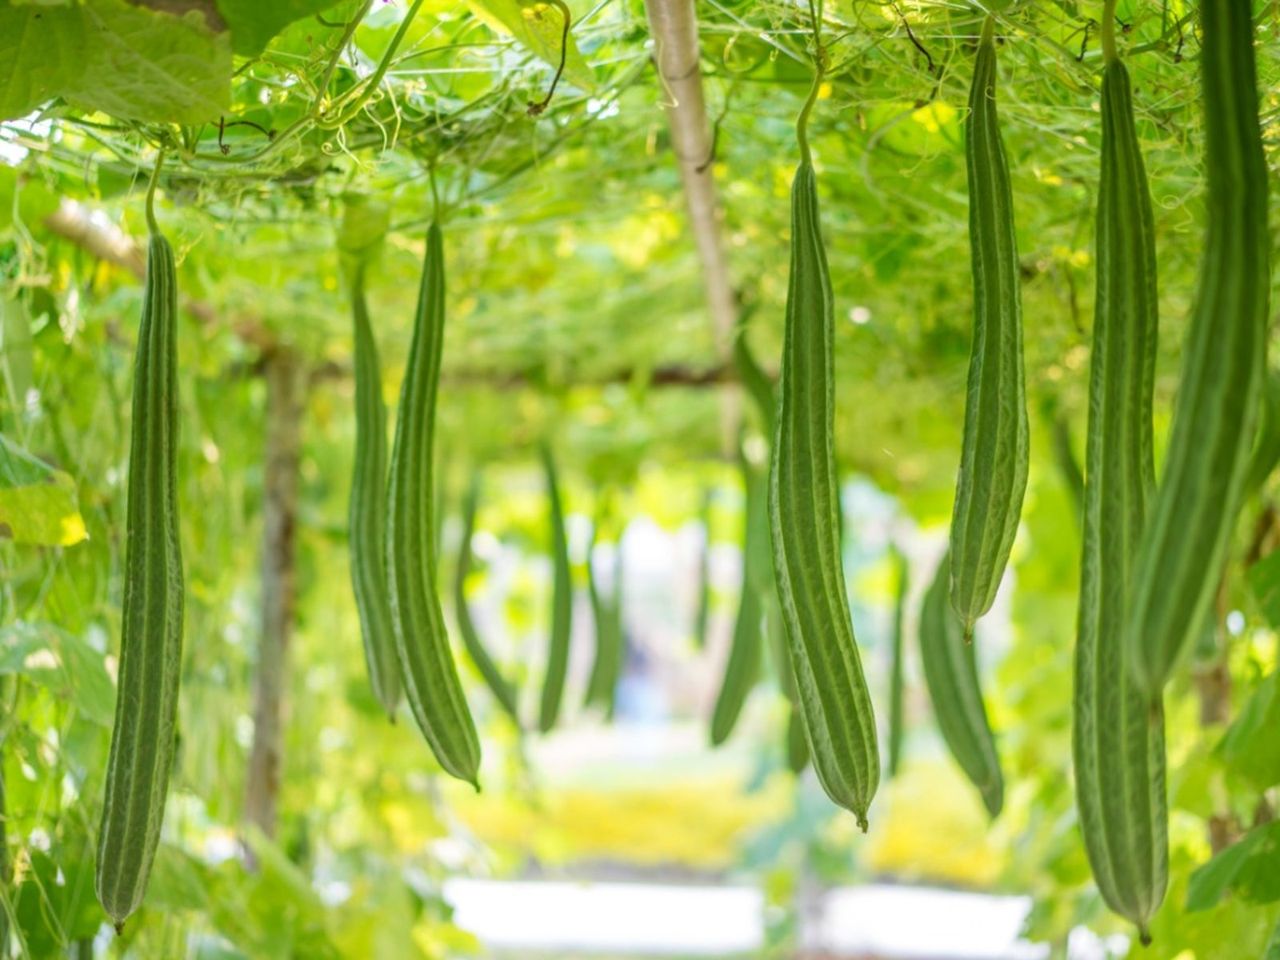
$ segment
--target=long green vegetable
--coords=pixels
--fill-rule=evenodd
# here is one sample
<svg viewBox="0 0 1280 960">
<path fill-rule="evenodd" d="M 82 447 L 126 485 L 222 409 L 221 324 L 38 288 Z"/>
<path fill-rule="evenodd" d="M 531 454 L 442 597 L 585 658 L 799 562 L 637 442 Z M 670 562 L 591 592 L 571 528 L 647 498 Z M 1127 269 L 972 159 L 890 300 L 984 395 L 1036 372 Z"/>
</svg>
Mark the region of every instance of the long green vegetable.
<svg viewBox="0 0 1280 960">
<path fill-rule="evenodd" d="M 747 328 L 744 323 L 740 323 L 735 333 L 733 344 L 733 360 L 738 379 L 755 405 L 767 436 L 772 438 L 776 431 L 777 399 L 773 384 L 751 350 L 747 338 Z"/>
<path fill-rule="evenodd" d="M 1110 907 L 1136 924 L 1145 942 L 1150 919 L 1162 901 L 1167 883 L 1167 839 L 1163 716 L 1133 684 L 1124 657 L 1125 604 L 1143 528 L 1146 501 L 1155 488 L 1152 418 L 1152 397 L 1158 325 L 1157 277 L 1153 214 L 1143 161 L 1135 129 L 1127 69 L 1114 52 L 1114 11 L 1110 3 L 1104 13 L 1103 45 L 1107 58 L 1101 96 L 1102 143 L 1096 243 L 1097 279 L 1090 382 L 1083 539 L 1073 718 L 1073 747 L 1077 801 L 1087 853 L 1100 890 Z"/>
<path fill-rule="evenodd" d="M 799 773 L 808 765 L 809 753 L 794 675 L 787 656 L 785 633 L 781 620 L 776 578 L 772 575 L 773 559 L 770 549 L 767 562 L 755 565 L 762 571 L 767 569 L 771 575 L 760 586 L 765 634 L 771 645 L 780 686 L 790 705 L 785 741 L 787 764 L 794 773 Z M 759 363 L 751 349 L 747 337 L 746 313 L 740 317 L 733 344 L 733 360 L 739 381 L 755 406 L 766 435 L 771 442 L 776 434 L 777 396 L 772 380 Z"/>
<path fill-rule="evenodd" d="M 612 719 L 615 710 L 617 686 L 620 678 L 625 648 L 622 607 L 624 575 L 622 543 L 620 539 L 616 545 L 612 594 L 607 597 L 600 591 L 595 560 L 598 543 L 596 539 L 597 533 L 593 530 L 592 542 L 589 548 L 587 568 L 589 590 L 597 638 L 596 653 L 589 679 L 586 704 L 603 706 L 606 717 Z"/>
<path fill-rule="evenodd" d="M 699 516 L 704 538 L 699 560 L 698 598 L 693 627 L 693 634 L 696 647 L 701 650 L 706 648 L 711 602 L 710 564 L 711 548 L 711 519 L 715 496 L 715 487 L 709 487 L 705 490 Z"/>
<path fill-rule="evenodd" d="M 780 608 L 775 596 L 771 596 L 764 606 L 764 631 L 781 692 L 788 703 L 787 722 L 783 741 L 784 755 L 788 768 L 797 775 L 804 770 L 810 759 L 808 741 L 804 731 L 803 716 L 794 674 L 790 661 Z"/>
<path fill-rule="evenodd" d="M 387 417 L 377 345 L 372 331 L 365 294 L 365 266 L 363 262 L 356 267 L 352 287 L 356 420 L 356 439 L 349 507 L 349 545 L 353 588 L 360 620 L 366 663 L 373 692 L 389 718 L 393 719 L 400 700 L 401 690 L 385 562 L 386 552 L 386 521 Z"/>
<path fill-rule="evenodd" d="M 1252 453 L 1245 483 L 1246 496 L 1252 496 L 1260 491 L 1280 461 L 1280 371 L 1272 370 L 1267 376 L 1259 419 L 1256 441 Z"/>
<path fill-rule="evenodd" d="M 571 633 L 572 590 L 567 533 L 556 468 L 549 445 L 543 444 L 539 450 L 545 475 L 552 531 L 553 579 L 552 614 L 548 660 L 541 695 L 539 727 L 543 734 L 553 729 L 558 719 L 567 673 Z"/>
<path fill-rule="evenodd" d="M 879 761 L 874 714 L 852 628 L 839 545 L 836 502 L 838 490 L 833 448 L 833 343 L 834 327 L 832 293 L 821 233 L 815 174 L 807 142 L 806 124 L 824 74 L 819 65 L 814 85 L 796 126 L 802 157 L 792 187 L 792 246 L 781 375 L 777 433 L 771 448 L 769 510 L 776 574 L 787 638 L 815 769 L 826 792 L 838 804 L 852 811 L 866 830 L 867 811 L 879 782 Z"/>
<path fill-rule="evenodd" d="M 924 598 L 920 614 L 919 631 L 921 658 L 926 684 L 940 732 L 955 760 L 980 793 L 985 807 L 993 819 L 1000 813 L 1003 803 L 1003 780 L 994 738 L 987 717 L 980 688 L 973 644 L 966 642 L 962 624 L 948 601 L 949 557 L 944 557 Z"/>
<path fill-rule="evenodd" d="M 1205 118 L 1208 223 L 1196 302 L 1182 353 L 1183 363 L 1164 475 L 1142 539 L 1129 607 L 1127 651 L 1134 678 L 1151 699 L 1161 692 L 1177 661 L 1201 626 L 1216 589 L 1246 480 L 1265 377 L 1269 284 L 1268 178 L 1259 125 L 1251 0 L 1207 0 L 1201 3 L 1201 87 Z"/>
<path fill-rule="evenodd" d="M 454 662 L 437 593 L 433 528 L 434 477 L 432 445 L 440 366 L 443 350 L 445 287 L 442 233 L 434 221 L 429 229 L 411 346 L 401 391 L 389 476 L 387 558 L 393 624 L 405 695 L 415 719 L 442 767 L 450 774 L 478 786 L 479 743 Z"/>
<path fill-rule="evenodd" d="M 759 678 L 762 658 L 762 621 L 764 597 L 760 583 L 768 583 L 768 544 L 767 483 L 765 473 L 751 465 L 744 455 L 741 460 L 745 497 L 742 584 L 730 651 L 712 716 L 710 739 L 713 746 L 722 744 L 731 734 L 749 694 Z M 757 568 L 766 563 L 764 572 Z"/>
<path fill-rule="evenodd" d="M 99 900 L 118 928 L 142 902 L 160 834 L 174 754 L 182 651 L 184 595 L 183 567 L 179 537 L 176 467 L 178 446 L 177 319 L 176 267 L 172 249 L 155 224 L 149 192 L 146 210 L 150 227 L 144 296 L 135 357 L 130 455 L 128 473 L 123 609 L 116 709 L 106 777 L 105 798 L 97 852 L 96 887 Z"/>
<path fill-rule="evenodd" d="M 899 769 L 904 735 L 904 617 L 909 584 L 909 567 L 905 556 L 896 547 L 892 549 L 896 578 L 896 587 L 892 633 L 892 649 L 890 679 L 890 702 L 887 774 L 889 778 L 895 777 Z"/>
<path fill-rule="evenodd" d="M 5 960 L 10 955 L 8 950 L 10 925 L 9 920 L 9 904 L 13 903 L 11 886 L 12 874 L 7 842 L 7 807 L 5 788 L 3 753 L 0 751 L 0 898 L 4 899 L 0 906 L 0 960 Z M 0 739 L 0 747 L 4 746 Z"/>
<path fill-rule="evenodd" d="M 483 474 L 476 470 L 469 484 L 462 506 L 463 527 L 454 574 L 454 613 L 463 645 L 481 677 L 502 709 L 507 713 L 518 729 L 521 725 L 516 689 L 502 674 L 483 643 L 472 619 L 466 595 L 466 582 L 472 567 L 472 539 L 474 534 Z"/>
<path fill-rule="evenodd" d="M 966 126 L 966 156 L 970 197 L 970 238 L 974 292 L 974 320 L 961 457 L 951 530 L 952 583 L 950 597 L 968 636 L 977 620 L 990 609 L 1003 576 L 1018 525 L 1027 480 L 1029 436 L 1024 377 L 1019 270 L 1008 167 L 998 124 L 996 101 L 996 57 L 993 20 L 989 17 L 984 24 L 973 75 Z"/>
</svg>

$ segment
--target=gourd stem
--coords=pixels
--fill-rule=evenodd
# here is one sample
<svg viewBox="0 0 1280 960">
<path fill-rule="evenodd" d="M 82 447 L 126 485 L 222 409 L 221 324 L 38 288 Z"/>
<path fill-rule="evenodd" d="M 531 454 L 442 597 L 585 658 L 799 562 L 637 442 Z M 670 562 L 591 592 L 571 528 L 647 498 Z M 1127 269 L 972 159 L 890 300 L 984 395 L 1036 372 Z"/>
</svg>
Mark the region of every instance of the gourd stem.
<svg viewBox="0 0 1280 960">
<path fill-rule="evenodd" d="M 159 232 L 158 224 L 154 212 L 154 198 L 165 154 L 165 148 L 161 147 L 154 165 L 145 200 L 145 207 L 146 221 L 150 232 L 154 234 Z"/>
<path fill-rule="evenodd" d="M 1104 0 L 1100 31 L 1100 42 L 1105 62 L 1110 63 L 1118 59 L 1115 35 L 1115 20 L 1116 0 Z"/>
<path fill-rule="evenodd" d="M 432 220 L 438 223 L 441 218 L 441 204 L 435 172 L 435 166 L 433 162 L 428 169 L 429 182 L 432 196 Z"/>
<path fill-rule="evenodd" d="M 333 129 L 343 126 L 355 117 L 359 111 L 379 87 L 389 68 L 392 60 L 413 21 L 422 5 L 423 0 L 414 0 L 399 25 L 388 46 L 373 73 L 345 103 L 341 102 L 335 105 L 339 115 L 332 118 L 321 116 L 319 124 L 323 127 Z"/>
<path fill-rule="evenodd" d="M 822 4 L 821 0 L 809 0 L 810 11 L 813 22 L 813 30 L 815 46 L 815 74 L 812 86 L 798 117 L 796 126 L 797 138 L 803 163 L 811 164 L 812 160 L 807 134 L 808 118 L 815 103 L 825 75 L 825 52 L 822 46 L 820 31 L 821 26 Z"/>
</svg>

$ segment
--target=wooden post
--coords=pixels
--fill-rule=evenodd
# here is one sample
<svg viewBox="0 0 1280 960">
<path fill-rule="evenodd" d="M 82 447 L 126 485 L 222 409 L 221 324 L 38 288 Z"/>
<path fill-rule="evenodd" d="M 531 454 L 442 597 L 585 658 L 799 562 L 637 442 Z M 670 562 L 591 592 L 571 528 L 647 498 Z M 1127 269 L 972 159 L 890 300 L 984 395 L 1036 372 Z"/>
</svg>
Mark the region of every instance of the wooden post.
<svg viewBox="0 0 1280 960">
<path fill-rule="evenodd" d="M 738 309 L 722 238 L 721 217 L 713 173 L 713 147 L 701 79 L 697 22 L 693 0 L 645 0 L 645 6 L 655 45 L 654 58 L 663 87 L 671 140 L 681 175 L 690 226 L 701 262 L 705 292 L 719 361 L 729 361 Z M 726 451 L 734 448 L 740 411 L 737 392 L 723 393 L 722 424 Z"/>
<path fill-rule="evenodd" d="M 264 466 L 262 587 L 261 602 L 261 630 L 255 682 L 253 741 L 249 763 L 244 816 L 246 822 L 273 839 L 277 825 L 277 805 L 283 749 L 284 694 L 288 675 L 288 648 L 294 620 L 296 594 L 295 538 L 298 492 L 299 456 L 305 377 L 303 367 L 294 351 L 281 345 L 264 356 L 263 371 L 267 391 Z M 246 859 L 252 866 L 252 857 L 246 852 Z"/>
</svg>

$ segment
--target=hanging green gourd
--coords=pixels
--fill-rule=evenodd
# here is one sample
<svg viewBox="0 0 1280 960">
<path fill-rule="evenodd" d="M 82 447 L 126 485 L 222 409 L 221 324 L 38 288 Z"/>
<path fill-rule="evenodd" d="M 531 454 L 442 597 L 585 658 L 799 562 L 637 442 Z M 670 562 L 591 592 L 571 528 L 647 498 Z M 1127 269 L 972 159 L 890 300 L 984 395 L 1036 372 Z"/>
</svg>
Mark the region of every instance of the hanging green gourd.
<svg viewBox="0 0 1280 960">
<path fill-rule="evenodd" d="M 1164 472 L 1144 529 L 1128 606 L 1127 653 L 1133 676 L 1154 703 L 1179 660 L 1202 628 L 1214 598 L 1246 482 L 1264 390 L 1270 289 L 1269 177 L 1259 124 L 1252 2 L 1248 0 L 1207 0 L 1201 3 L 1201 89 L 1205 123 L 1207 229 L 1195 304 L 1182 351 L 1183 361 Z"/>
<path fill-rule="evenodd" d="M 607 596 L 600 586 L 597 552 L 600 548 L 598 534 L 603 522 L 602 517 L 597 517 L 588 551 L 587 569 L 588 585 L 596 632 L 596 652 L 589 678 L 586 705 L 597 705 L 603 708 L 606 719 L 612 719 L 616 708 L 617 692 L 625 654 L 625 637 L 623 621 L 623 586 L 625 573 L 621 538 L 615 543 L 612 591 Z"/>
<path fill-rule="evenodd" d="M 741 591 L 729 654 L 713 711 L 709 737 L 713 746 L 721 745 L 729 737 L 760 674 L 763 641 L 762 632 L 763 605 L 766 595 L 761 589 L 762 582 L 767 585 L 770 560 L 767 547 L 769 535 L 766 496 L 767 479 L 763 471 L 752 465 L 744 454 L 740 453 L 740 464 L 744 487 L 744 506 Z"/>
<path fill-rule="evenodd" d="M 696 648 L 702 650 L 706 648 L 711 606 L 711 564 L 712 542 L 711 535 L 712 513 L 715 501 L 715 488 L 710 486 L 704 492 L 699 516 L 703 539 L 699 560 L 698 594 L 693 626 L 693 635 Z"/>
<path fill-rule="evenodd" d="M 978 676 L 974 645 L 966 641 L 962 624 L 948 600 L 949 557 L 945 555 L 923 600 L 919 620 L 919 640 L 923 672 L 938 728 L 957 764 L 977 789 L 990 816 L 994 818 L 1002 811 L 1004 786 L 997 749 L 984 704 Z"/>
<path fill-rule="evenodd" d="M 437 582 L 433 509 L 435 499 L 433 441 L 445 318 L 445 281 L 442 231 L 434 220 L 428 231 L 411 347 L 401 390 L 389 476 L 388 501 L 387 569 L 397 650 L 405 696 L 414 717 L 443 770 L 478 787 L 479 742 L 453 658 L 436 589 Z"/>
<path fill-rule="evenodd" d="M 567 675 L 572 623 L 572 587 L 566 524 L 556 467 L 549 444 L 543 443 L 539 449 L 545 478 L 552 537 L 553 580 L 552 589 L 552 611 L 548 657 L 541 695 L 539 722 L 539 730 L 545 734 L 554 728 L 558 718 Z"/>
<path fill-rule="evenodd" d="M 455 617 L 464 648 L 481 677 L 499 705 L 517 727 L 521 727 L 516 688 L 503 675 L 482 640 L 472 618 L 467 598 L 466 584 L 472 569 L 472 540 L 474 535 L 483 479 L 483 473 L 477 469 L 472 476 L 462 504 L 462 528 L 454 574 L 453 593 Z"/>
<path fill-rule="evenodd" d="M 159 230 L 154 213 L 154 195 L 164 154 L 158 157 L 145 203 L 149 232 L 144 295 L 133 370 L 132 414 L 127 493 L 123 609 L 115 716 L 105 778 L 105 794 L 97 851 L 95 891 L 118 931 L 144 897 L 161 832 L 176 743 L 178 698 L 183 647 L 184 581 L 178 519 L 177 468 L 179 437 L 177 362 L 177 276 L 173 249 Z"/>
<path fill-rule="evenodd" d="M 974 317 L 962 445 L 950 538 L 952 603 L 969 638 L 978 619 L 990 609 L 1003 576 L 1019 522 L 1028 473 L 1029 432 L 1025 396 L 1020 280 L 1009 172 L 996 107 L 996 54 L 993 19 L 987 16 L 983 25 L 969 98 L 965 146 L 969 191 L 969 230 L 974 293 Z"/>
<path fill-rule="evenodd" d="M 887 775 L 890 779 L 896 776 L 899 769 L 905 732 L 904 673 L 904 630 L 905 610 L 909 584 L 909 568 L 905 555 L 894 546 L 891 551 L 895 576 L 895 588 L 891 643 L 890 692 Z"/>
<path fill-rule="evenodd" d="M 377 346 L 371 326 L 365 292 L 366 263 L 362 260 L 356 265 L 352 278 L 352 297 L 356 431 L 353 472 L 349 503 L 349 547 L 353 589 L 359 616 L 367 670 L 373 692 L 389 718 L 393 720 L 402 694 L 390 602 L 390 592 L 386 574 L 387 418 Z"/>
<path fill-rule="evenodd" d="M 1080 825 L 1093 874 L 1107 905 L 1136 924 L 1143 941 L 1167 886 L 1167 826 L 1163 711 L 1135 686 L 1124 655 L 1125 601 L 1131 586 L 1148 500 L 1155 491 L 1152 402 L 1158 323 L 1155 233 L 1151 199 L 1135 127 L 1128 72 L 1116 52 L 1114 0 L 1105 5 L 1101 34 L 1105 63 L 1101 97 L 1102 146 L 1096 232 L 1097 283 L 1090 376 L 1082 557 L 1073 708 L 1073 756 Z"/>
<path fill-rule="evenodd" d="M 838 487 L 834 454 L 834 333 L 833 300 L 821 230 L 815 172 L 807 136 L 807 123 L 823 80 L 826 62 L 818 33 L 821 8 L 811 11 L 818 52 L 814 83 L 796 124 L 801 157 L 792 186 L 790 279 L 787 299 L 776 433 L 771 450 L 769 509 L 775 571 L 792 667 L 794 671 L 814 768 L 831 800 L 853 812 L 865 831 L 868 809 L 878 784 L 880 767 L 874 714 L 851 623 L 838 535 Z"/>
</svg>

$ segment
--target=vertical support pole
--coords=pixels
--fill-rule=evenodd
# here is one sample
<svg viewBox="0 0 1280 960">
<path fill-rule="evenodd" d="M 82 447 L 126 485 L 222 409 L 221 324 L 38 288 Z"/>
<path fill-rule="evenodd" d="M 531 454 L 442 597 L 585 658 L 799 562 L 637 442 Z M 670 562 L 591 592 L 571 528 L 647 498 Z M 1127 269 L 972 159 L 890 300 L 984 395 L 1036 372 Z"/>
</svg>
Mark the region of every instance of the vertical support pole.
<svg viewBox="0 0 1280 960">
<path fill-rule="evenodd" d="M 721 217 L 712 166 L 713 144 L 706 112 L 699 61 L 698 27 L 693 0 L 645 0 L 645 6 L 655 45 L 654 58 L 666 97 L 665 106 L 673 148 L 681 175 L 690 226 L 702 266 L 704 286 L 719 362 L 730 364 L 732 339 L 737 320 L 738 308 L 722 238 Z M 740 412 L 737 392 L 723 393 L 722 422 L 725 450 L 734 449 Z"/>
<path fill-rule="evenodd" d="M 286 346 L 277 346 L 264 356 L 264 375 L 267 392 L 264 467 L 263 535 L 261 623 L 254 703 L 254 733 L 249 763 L 244 820 L 272 839 L 276 835 L 278 794 L 283 751 L 284 694 L 288 673 L 287 653 L 294 620 L 296 594 L 295 525 L 297 512 L 300 440 L 305 378 L 297 353 Z"/>
</svg>

